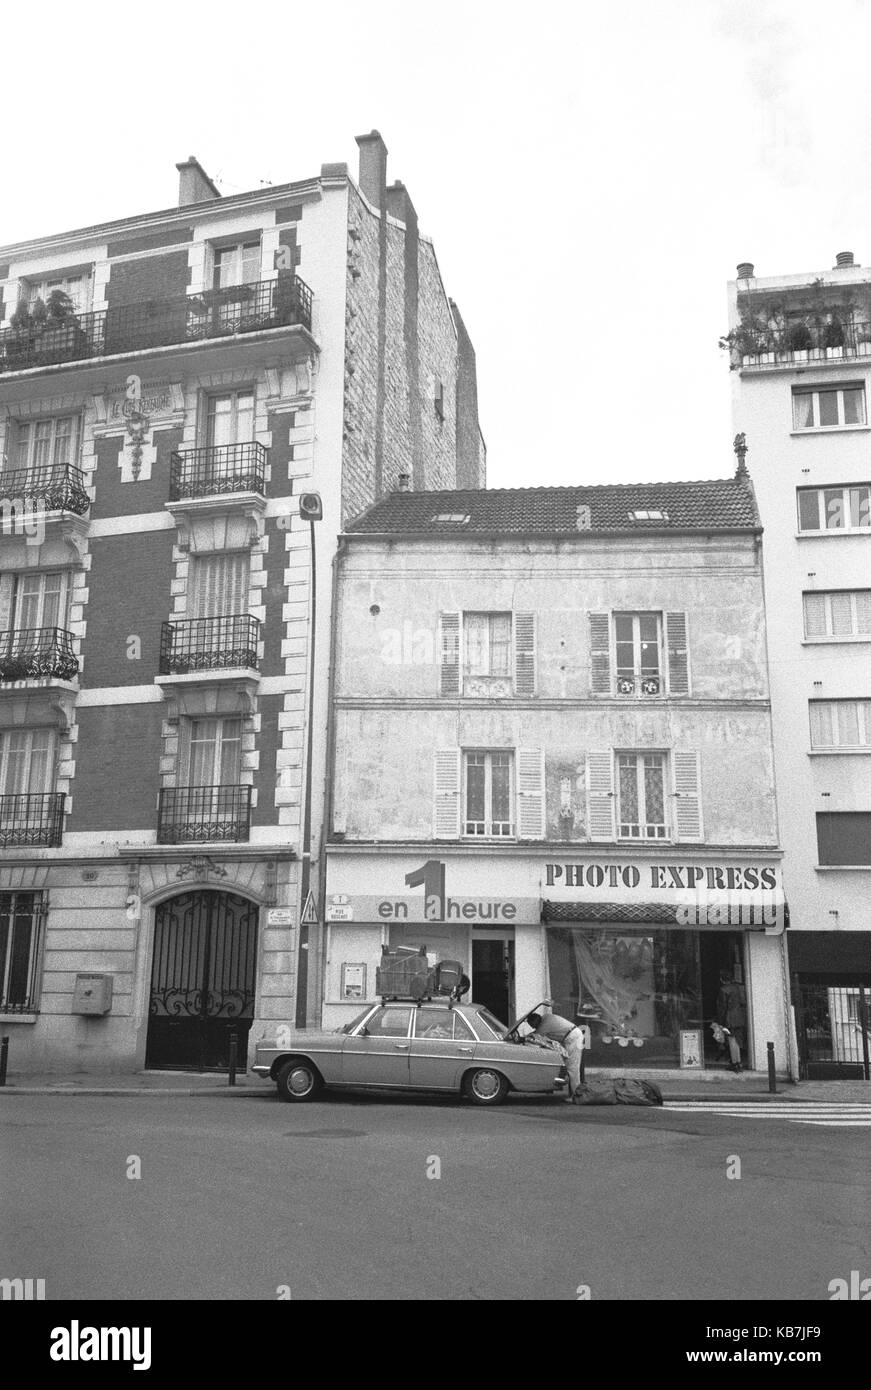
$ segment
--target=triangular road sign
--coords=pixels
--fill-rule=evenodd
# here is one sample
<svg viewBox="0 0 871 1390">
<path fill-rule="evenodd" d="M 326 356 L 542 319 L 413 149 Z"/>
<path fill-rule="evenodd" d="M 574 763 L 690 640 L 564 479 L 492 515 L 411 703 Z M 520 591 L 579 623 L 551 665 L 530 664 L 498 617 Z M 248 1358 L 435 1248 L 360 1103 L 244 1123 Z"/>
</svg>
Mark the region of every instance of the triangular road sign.
<svg viewBox="0 0 871 1390">
<path fill-rule="evenodd" d="M 301 916 L 301 925 L 317 925 L 319 920 L 317 906 L 314 897 L 313 892 L 309 891 Z"/>
</svg>

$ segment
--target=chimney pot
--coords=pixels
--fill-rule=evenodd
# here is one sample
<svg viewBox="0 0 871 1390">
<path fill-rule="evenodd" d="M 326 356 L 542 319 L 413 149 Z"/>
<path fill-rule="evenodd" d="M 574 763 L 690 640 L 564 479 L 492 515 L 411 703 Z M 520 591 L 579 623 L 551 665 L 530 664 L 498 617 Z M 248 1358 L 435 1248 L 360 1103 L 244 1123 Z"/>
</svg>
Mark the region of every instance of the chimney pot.
<svg viewBox="0 0 871 1390">
<path fill-rule="evenodd" d="M 398 492 L 409 492 L 411 489 L 411 475 L 407 472 L 400 472 L 398 476 Z"/>
<path fill-rule="evenodd" d="M 854 254 L 849 251 L 843 251 L 836 254 L 836 265 L 834 269 L 852 267 L 854 264 Z"/>
<path fill-rule="evenodd" d="M 746 262 L 738 263 L 737 270 L 737 275 L 739 279 L 749 279 L 754 277 L 754 267 L 753 263 Z"/>
</svg>

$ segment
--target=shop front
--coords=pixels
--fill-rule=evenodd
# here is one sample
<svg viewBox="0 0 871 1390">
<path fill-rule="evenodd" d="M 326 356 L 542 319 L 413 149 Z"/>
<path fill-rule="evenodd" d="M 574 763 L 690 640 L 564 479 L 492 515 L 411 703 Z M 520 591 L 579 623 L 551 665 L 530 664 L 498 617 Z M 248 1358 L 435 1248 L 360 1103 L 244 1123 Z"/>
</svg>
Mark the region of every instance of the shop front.
<svg viewBox="0 0 871 1390">
<path fill-rule="evenodd" d="M 439 858 L 341 848 L 328 860 L 323 1007 L 323 1026 L 337 1027 L 377 997 L 375 974 L 383 945 L 423 947 L 433 959 L 459 959 L 471 981 L 471 996 L 508 1022 L 542 999 L 550 998 L 556 1011 L 586 1027 L 590 1064 L 604 1068 L 702 1069 L 734 1066 L 736 1045 L 744 1069 L 765 1069 L 767 1041 L 774 1041 L 779 1070 L 791 1066 L 783 952 L 784 906 L 778 855 L 699 857 L 690 862 L 674 853 L 635 853 L 632 858 L 573 857 L 570 862 L 499 849 L 470 853 L 437 851 Z"/>
</svg>

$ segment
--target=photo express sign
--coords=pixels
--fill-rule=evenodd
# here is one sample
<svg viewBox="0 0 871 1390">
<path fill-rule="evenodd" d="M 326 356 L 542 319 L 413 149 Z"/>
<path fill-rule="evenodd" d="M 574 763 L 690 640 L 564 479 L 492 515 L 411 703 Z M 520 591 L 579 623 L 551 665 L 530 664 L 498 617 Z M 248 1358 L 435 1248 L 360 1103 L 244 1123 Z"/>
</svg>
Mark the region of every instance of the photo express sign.
<svg viewBox="0 0 871 1390">
<path fill-rule="evenodd" d="M 598 904 L 613 901 L 614 905 L 643 904 L 669 906 L 678 927 L 783 930 L 785 907 L 778 865 L 769 864 L 709 864 L 644 861 L 565 861 L 528 866 L 538 879 L 535 896 L 496 897 L 454 894 L 448 890 L 446 863 L 430 859 L 404 876 L 404 886 L 412 892 L 381 895 L 333 894 L 326 905 L 326 921 L 469 924 L 490 927 L 537 924 L 541 919 L 542 900 L 576 903 L 582 913 L 584 901 Z M 504 860 L 506 874 L 516 881 L 518 865 Z M 498 859 L 493 866 L 494 878 L 500 872 Z"/>
</svg>

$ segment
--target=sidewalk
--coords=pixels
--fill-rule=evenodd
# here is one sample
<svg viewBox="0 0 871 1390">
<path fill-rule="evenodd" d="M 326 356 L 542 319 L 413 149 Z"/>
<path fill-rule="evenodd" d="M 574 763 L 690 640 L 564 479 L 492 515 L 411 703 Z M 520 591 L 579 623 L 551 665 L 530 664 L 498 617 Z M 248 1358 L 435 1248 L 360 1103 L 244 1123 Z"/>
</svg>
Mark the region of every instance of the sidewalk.
<svg viewBox="0 0 871 1390">
<path fill-rule="evenodd" d="M 155 1095 L 187 1097 L 196 1095 L 261 1096 L 270 1094 L 271 1084 L 239 1072 L 235 1087 L 230 1087 L 226 1073 L 149 1072 L 113 1074 L 78 1073 L 48 1075 L 8 1074 L 6 1088 L 0 1088 L 0 1095 L 128 1096 Z M 871 1082 L 793 1082 L 778 1078 L 776 1095 L 769 1092 L 767 1074 L 756 1072 L 745 1073 L 713 1072 L 689 1076 L 672 1072 L 666 1075 L 648 1071 L 604 1072 L 589 1067 L 586 1080 L 594 1081 L 597 1077 L 622 1075 L 642 1077 L 658 1084 L 666 1102 L 675 1100 L 714 1101 L 779 1104 L 784 1102 L 871 1103 Z"/>
</svg>

